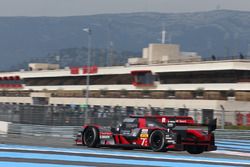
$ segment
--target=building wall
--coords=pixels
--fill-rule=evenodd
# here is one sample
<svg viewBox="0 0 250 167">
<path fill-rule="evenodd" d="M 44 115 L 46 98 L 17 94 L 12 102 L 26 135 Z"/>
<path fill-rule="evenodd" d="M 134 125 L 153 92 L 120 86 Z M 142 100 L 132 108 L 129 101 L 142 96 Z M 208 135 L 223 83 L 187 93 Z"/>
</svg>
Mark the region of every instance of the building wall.
<svg viewBox="0 0 250 167">
<path fill-rule="evenodd" d="M 238 61 L 217 61 L 203 62 L 199 62 L 181 63 L 175 64 L 147 65 L 138 65 L 123 67 L 125 66 L 103 67 L 99 67 L 98 69 L 98 73 L 90 75 L 103 75 L 118 74 L 116 75 L 123 74 L 129 74 L 131 71 L 136 70 L 150 70 L 153 72 L 180 72 L 187 71 L 185 72 L 192 71 L 203 71 L 224 70 L 250 70 L 250 61 L 242 61 L 236 60 Z M 20 78 L 26 78 L 47 77 L 53 77 L 57 76 L 59 77 L 68 76 L 72 76 L 71 72 L 70 74 L 70 69 L 61 69 L 59 70 L 54 70 L 32 71 L 26 71 L 6 72 L 2 72 L 0 73 L 0 77 L 9 76 L 20 76 Z M 79 74 L 79 76 L 82 75 L 87 75 L 85 74 Z"/>
<path fill-rule="evenodd" d="M 177 91 L 177 90 L 184 91 L 188 91 L 197 90 L 197 88 L 203 88 L 204 90 L 219 91 L 223 90 L 226 91 L 232 89 L 242 91 L 250 91 L 250 83 L 221 83 L 215 84 L 213 83 L 209 84 L 203 83 L 205 84 L 202 83 L 198 84 L 160 84 L 150 88 L 150 90 L 169 90 L 169 89 Z M 26 86 L 25 85 L 24 90 L 34 90 L 41 91 L 45 89 L 48 90 L 81 90 L 86 89 L 86 85 L 65 85 L 63 86 Z M 113 90 L 119 90 L 123 89 L 130 90 L 142 90 L 145 88 L 139 88 L 130 84 L 132 85 L 90 85 L 90 90 L 98 90 L 102 89 Z"/>
<path fill-rule="evenodd" d="M 33 71 L 39 70 L 37 71 L 42 70 L 54 70 L 59 69 L 59 65 L 57 64 L 53 64 L 39 63 L 31 63 L 28 65 L 30 70 L 35 70 Z"/>
<path fill-rule="evenodd" d="M 3 103 L 23 103 L 32 104 L 32 98 L 30 97 L 9 97 L 3 96 L 1 97 L 0 98 L 0 102 Z"/>
<path fill-rule="evenodd" d="M 149 49 L 147 48 L 143 48 L 142 58 L 144 58 L 148 60 L 149 54 L 148 56 L 149 52 Z"/>
<path fill-rule="evenodd" d="M 180 54 L 179 45 L 169 44 L 150 44 L 149 47 L 148 52 L 149 50 L 148 56 L 150 65 L 151 64 L 156 64 L 160 63 L 164 60 L 165 61 L 178 59 L 180 58 Z"/>
</svg>

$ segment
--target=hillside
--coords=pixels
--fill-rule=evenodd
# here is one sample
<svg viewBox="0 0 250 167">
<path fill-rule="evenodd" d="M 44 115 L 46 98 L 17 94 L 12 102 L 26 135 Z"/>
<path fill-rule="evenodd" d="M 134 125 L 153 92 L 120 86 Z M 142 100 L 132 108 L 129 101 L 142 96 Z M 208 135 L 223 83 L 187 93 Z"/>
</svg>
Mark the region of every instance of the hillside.
<svg viewBox="0 0 250 167">
<path fill-rule="evenodd" d="M 28 70 L 28 63 L 48 63 L 59 64 L 61 68 L 62 67 L 71 67 L 73 66 L 77 67 L 86 66 L 87 64 L 87 59 L 88 49 L 84 47 L 80 48 L 72 48 L 62 49 L 56 52 L 52 53 L 51 52 L 48 56 L 42 57 L 33 58 L 27 61 L 24 61 L 15 65 L 11 67 L 11 70 L 16 70 L 23 69 Z M 113 50 L 111 53 L 111 50 L 107 51 L 107 49 L 92 49 L 91 52 L 91 59 L 90 61 L 91 65 L 104 66 L 111 66 L 124 65 L 127 63 L 127 59 L 130 57 L 139 57 L 141 53 L 139 53 L 127 51 L 118 52 Z"/>
<path fill-rule="evenodd" d="M 42 58 L 55 53 L 66 48 L 81 48 L 87 46 L 87 34 L 81 30 L 85 27 L 91 27 L 93 33 L 92 36 L 93 44 L 92 48 L 102 48 L 107 49 L 110 40 L 113 42 L 113 49 L 119 52 L 125 51 L 138 52 L 149 43 L 155 43 L 160 41 L 160 32 L 164 24 L 171 38 L 171 43 L 176 43 L 181 45 L 182 50 L 187 51 L 196 51 L 203 56 L 209 56 L 214 53 L 217 56 L 224 56 L 242 53 L 247 55 L 248 43 L 250 44 L 250 12 L 223 10 L 213 11 L 190 13 L 141 13 L 119 14 L 109 14 L 86 16 L 58 17 L 0 17 L 0 62 L 0 70 L 8 70 L 14 66 L 23 62 L 28 62 L 32 59 Z"/>
</svg>

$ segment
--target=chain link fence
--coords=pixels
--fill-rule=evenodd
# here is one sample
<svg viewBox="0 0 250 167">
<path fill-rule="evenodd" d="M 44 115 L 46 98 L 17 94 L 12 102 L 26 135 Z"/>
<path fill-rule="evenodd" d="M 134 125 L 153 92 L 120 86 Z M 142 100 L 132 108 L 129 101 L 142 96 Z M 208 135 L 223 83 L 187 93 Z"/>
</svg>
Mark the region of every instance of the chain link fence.
<svg viewBox="0 0 250 167">
<path fill-rule="evenodd" d="M 71 105 L 56 105 L 58 106 L 50 105 L 45 105 L 11 104 L 6 104 L 0 103 L 0 121 L 4 121 L 8 122 L 24 124 L 48 125 L 57 126 L 80 126 L 84 124 L 85 112 L 86 108 L 84 108 L 78 105 L 73 106 Z M 119 107 L 112 107 L 106 106 L 102 107 L 98 106 L 93 106 L 88 108 L 88 115 L 91 123 L 95 124 L 108 125 L 113 125 L 122 120 L 129 115 L 134 113 Z"/>
<path fill-rule="evenodd" d="M 86 109 L 78 105 L 39 105 L 17 104 L 12 104 L 0 103 L 0 121 L 9 122 L 6 130 L 8 134 L 28 135 L 35 136 L 52 136 L 59 137 L 74 138 L 74 136 L 82 125 L 84 124 Z M 181 115 L 183 116 L 192 115 L 196 122 L 207 120 L 202 118 L 202 114 L 197 114 L 197 110 L 189 111 L 183 109 L 179 110 L 171 110 L 168 108 L 163 109 L 161 108 L 144 108 L 124 107 L 118 106 L 114 107 L 106 106 L 89 106 L 88 110 L 89 114 L 88 115 L 91 123 L 106 126 L 111 126 L 115 127 L 117 125 L 126 117 L 133 114 L 136 115 L 156 115 L 154 114 L 163 115 Z M 215 133 L 217 138 L 224 139 L 241 139 L 248 140 L 250 139 L 249 130 L 228 130 L 217 129 Z M 235 125 L 245 125 L 250 126 L 249 113 L 238 112 L 230 113 L 225 111 L 225 125 L 230 124 L 234 124 L 229 120 L 232 120 Z M 217 112 L 212 116 L 217 118 L 217 123 L 221 125 L 222 117 L 221 111 Z"/>
<path fill-rule="evenodd" d="M 41 125 L 21 124 L 11 123 L 13 124 L 9 124 L 8 130 L 8 134 L 18 135 L 27 136 L 36 136 L 55 137 L 70 138 L 74 139 L 78 131 L 80 130 L 80 126 L 55 126 Z M 227 139 L 246 140 L 250 140 L 250 130 L 236 130 L 228 129 L 224 130 L 218 129 L 215 132 L 216 139 Z"/>
<path fill-rule="evenodd" d="M 201 123 L 208 123 L 212 119 L 217 118 L 217 122 L 220 127 L 222 125 L 229 126 L 233 125 L 238 126 L 250 126 L 250 112 L 235 112 L 207 110 L 208 109 L 201 110 L 181 108 L 179 109 L 168 108 L 138 107 L 134 107 L 130 106 L 126 107 L 117 106 L 113 107 L 109 106 L 88 106 L 88 119 L 91 123 L 95 124 L 99 124 L 105 126 L 114 126 L 130 115 L 165 115 L 188 116 L 192 116 L 196 122 Z M 56 126 L 81 126 L 84 124 L 86 107 L 78 105 L 40 105 L 18 104 L 12 104 L 0 103 L 0 121 L 4 121 L 9 122 L 23 124 L 47 125 Z"/>
</svg>

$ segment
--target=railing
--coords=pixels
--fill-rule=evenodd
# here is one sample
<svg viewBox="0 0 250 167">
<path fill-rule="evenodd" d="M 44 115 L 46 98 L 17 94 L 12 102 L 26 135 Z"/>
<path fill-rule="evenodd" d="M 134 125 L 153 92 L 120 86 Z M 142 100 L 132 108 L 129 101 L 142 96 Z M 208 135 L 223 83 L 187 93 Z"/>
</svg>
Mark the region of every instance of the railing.
<svg viewBox="0 0 250 167">
<path fill-rule="evenodd" d="M 215 100 L 227 100 L 229 96 L 227 94 L 231 91 L 233 91 L 234 96 L 234 100 L 243 101 L 250 101 L 250 93 L 246 91 L 237 91 L 231 90 L 223 91 L 207 91 L 203 90 L 200 96 L 196 95 L 198 90 L 177 91 L 171 90 L 172 91 L 167 90 L 157 91 L 151 90 L 147 92 L 144 91 L 146 90 L 131 91 L 133 90 L 123 90 L 117 91 L 107 90 L 103 89 L 105 90 L 94 91 L 90 91 L 89 97 L 94 98 L 140 98 L 145 99 L 143 98 L 152 99 L 194 99 Z M 85 96 L 84 92 L 79 90 L 80 91 L 69 92 L 61 90 L 60 92 L 56 91 L 51 91 L 51 97 L 56 98 L 60 97 L 81 98 L 85 97 Z M 15 92 L 1 91 L 0 89 L 0 97 L 30 97 L 30 92 Z M 248 80 L 240 80 L 243 82 L 250 82 L 249 78 Z M 121 91 L 125 91 L 125 93 L 123 92 Z"/>
<path fill-rule="evenodd" d="M 53 137 L 72 138 L 75 136 L 80 129 L 82 127 L 78 126 L 56 126 L 38 125 L 19 124 L 9 124 L 8 133 L 9 134 L 25 135 L 34 136 L 42 136 Z"/>
<path fill-rule="evenodd" d="M 77 133 L 81 128 L 81 126 L 58 126 L 38 125 L 20 124 L 16 124 L 10 123 L 8 126 L 8 131 L 4 134 L 11 134 L 27 136 L 34 136 L 53 137 L 70 138 L 74 138 Z M 236 130 L 228 129 L 226 130 L 218 129 L 215 131 L 215 135 L 216 139 L 227 139 L 246 140 L 250 140 L 250 130 Z"/>
<path fill-rule="evenodd" d="M 223 118 L 223 110 L 198 110 L 194 108 L 183 108 L 151 107 L 150 105 L 147 107 L 119 106 L 88 106 L 89 115 L 88 116 L 92 123 L 97 123 L 104 126 L 111 125 L 115 125 L 120 122 L 126 117 L 130 115 L 158 115 L 181 116 L 192 116 L 195 121 L 199 123 L 206 123 L 209 119 L 217 118 L 217 123 L 221 126 L 224 119 L 224 125 L 229 127 L 226 129 L 233 128 L 243 128 L 247 129 L 250 124 L 250 112 L 239 112 L 241 111 L 232 112 L 224 111 L 225 117 Z M 84 124 L 86 106 L 78 105 L 39 105 L 17 104 L 6 104 L 0 103 L 0 121 L 16 123 L 21 124 L 42 125 L 57 126 L 80 126 Z M 207 112 L 208 115 L 204 115 L 203 112 Z M 244 126 L 242 127 L 233 127 L 235 126 Z"/>
<path fill-rule="evenodd" d="M 250 130 L 224 130 L 218 129 L 218 131 L 217 129 L 215 133 L 216 137 L 216 138 L 223 139 L 233 139 L 246 140 L 250 140 Z"/>
</svg>

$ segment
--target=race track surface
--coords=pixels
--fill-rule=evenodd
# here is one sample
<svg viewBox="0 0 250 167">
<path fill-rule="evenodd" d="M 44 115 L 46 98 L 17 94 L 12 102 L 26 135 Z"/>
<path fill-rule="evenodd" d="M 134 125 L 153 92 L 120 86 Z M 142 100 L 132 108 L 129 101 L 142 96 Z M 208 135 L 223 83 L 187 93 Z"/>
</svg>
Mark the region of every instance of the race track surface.
<svg viewBox="0 0 250 167">
<path fill-rule="evenodd" d="M 234 166 L 250 166 L 250 141 L 218 140 L 217 144 L 219 147 L 218 151 L 210 152 L 197 155 L 192 155 L 185 152 L 175 152 L 171 151 L 166 153 L 157 153 L 150 150 L 129 150 L 105 148 L 89 148 L 82 146 L 78 146 L 74 145 L 73 139 L 64 138 L 46 137 L 22 136 L 15 135 L 5 136 L 0 135 L 0 166 L 27 167 L 81 167 L 113 167 L 118 166 L 116 167 L 155 166 L 166 166 L 171 167 L 178 166 L 193 167 Z"/>
</svg>

